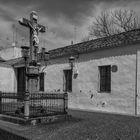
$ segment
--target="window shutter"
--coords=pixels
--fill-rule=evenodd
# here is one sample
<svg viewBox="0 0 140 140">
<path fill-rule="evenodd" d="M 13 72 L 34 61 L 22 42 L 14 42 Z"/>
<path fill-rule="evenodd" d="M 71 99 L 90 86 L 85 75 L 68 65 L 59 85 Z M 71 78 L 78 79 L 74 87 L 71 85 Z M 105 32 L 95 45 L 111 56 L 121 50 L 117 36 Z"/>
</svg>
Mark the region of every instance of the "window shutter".
<svg viewBox="0 0 140 140">
<path fill-rule="evenodd" d="M 110 65 L 108 66 L 101 66 L 99 67 L 100 75 L 100 91 L 103 92 L 110 92 L 111 90 L 111 66 Z"/>
</svg>

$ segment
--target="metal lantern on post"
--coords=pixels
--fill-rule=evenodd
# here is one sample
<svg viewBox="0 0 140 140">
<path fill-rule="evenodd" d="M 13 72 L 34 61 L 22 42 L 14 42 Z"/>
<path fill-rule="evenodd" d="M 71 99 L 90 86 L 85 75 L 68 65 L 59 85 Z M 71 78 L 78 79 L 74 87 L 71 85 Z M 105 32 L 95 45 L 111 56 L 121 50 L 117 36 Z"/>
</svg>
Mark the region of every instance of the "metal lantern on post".
<svg viewBox="0 0 140 140">
<path fill-rule="evenodd" d="M 42 60 L 45 64 L 46 66 L 47 64 L 47 63 L 49 59 L 49 55 L 50 53 L 49 52 L 45 52 L 45 48 L 42 48 L 41 55 L 41 62 Z"/>
<path fill-rule="evenodd" d="M 49 54 L 49 52 L 45 52 L 45 57 L 44 61 L 48 61 L 49 59 L 50 52 Z"/>
<path fill-rule="evenodd" d="M 29 46 L 21 46 L 22 51 L 21 49 L 22 56 L 25 60 L 26 62 L 27 60 L 27 59 L 29 56 Z"/>
<path fill-rule="evenodd" d="M 41 51 L 41 61 L 44 61 L 45 59 L 45 48 L 42 48 Z"/>
<path fill-rule="evenodd" d="M 37 58 L 37 54 L 39 49 L 38 46 L 34 46 L 34 53 L 36 60 Z"/>
<path fill-rule="evenodd" d="M 74 65 L 75 57 L 71 56 L 70 58 L 69 56 L 69 64 L 72 70 L 73 70 Z"/>
</svg>

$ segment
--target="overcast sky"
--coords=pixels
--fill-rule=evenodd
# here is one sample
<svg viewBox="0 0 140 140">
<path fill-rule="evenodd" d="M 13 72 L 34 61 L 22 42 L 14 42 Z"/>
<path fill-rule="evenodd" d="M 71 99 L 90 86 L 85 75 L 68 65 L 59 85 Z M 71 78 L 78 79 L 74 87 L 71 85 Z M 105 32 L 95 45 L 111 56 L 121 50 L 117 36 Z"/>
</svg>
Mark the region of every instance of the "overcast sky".
<svg viewBox="0 0 140 140">
<path fill-rule="evenodd" d="M 95 16 L 99 14 L 101 10 L 105 9 L 124 8 L 129 8 L 135 10 L 139 12 L 140 4 L 140 0 L 84 0 L 0 0 L 0 46 L 6 46 L 11 44 L 13 40 L 17 40 L 19 44 L 19 45 L 24 44 L 28 42 L 29 34 L 28 29 L 25 28 L 18 24 L 18 19 L 22 17 L 28 18 L 29 20 L 29 15 L 32 10 L 33 12 L 33 10 L 37 12 L 39 17 L 39 23 L 47 27 L 48 27 L 48 29 L 46 33 L 40 34 L 40 47 L 44 47 L 44 44 L 48 50 L 56 48 L 65 46 L 70 44 L 73 39 L 74 43 L 80 42 L 80 40 L 88 34 L 88 27 L 92 22 Z"/>
</svg>

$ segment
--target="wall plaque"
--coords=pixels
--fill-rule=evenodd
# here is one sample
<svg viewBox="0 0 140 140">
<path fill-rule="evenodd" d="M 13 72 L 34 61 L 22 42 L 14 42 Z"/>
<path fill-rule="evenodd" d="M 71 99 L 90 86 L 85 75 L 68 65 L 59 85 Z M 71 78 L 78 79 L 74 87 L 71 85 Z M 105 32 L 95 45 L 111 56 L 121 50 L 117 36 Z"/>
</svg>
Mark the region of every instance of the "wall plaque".
<svg viewBox="0 0 140 140">
<path fill-rule="evenodd" d="M 118 69 L 117 65 L 112 65 L 111 70 L 113 72 L 117 72 L 118 70 Z"/>
</svg>

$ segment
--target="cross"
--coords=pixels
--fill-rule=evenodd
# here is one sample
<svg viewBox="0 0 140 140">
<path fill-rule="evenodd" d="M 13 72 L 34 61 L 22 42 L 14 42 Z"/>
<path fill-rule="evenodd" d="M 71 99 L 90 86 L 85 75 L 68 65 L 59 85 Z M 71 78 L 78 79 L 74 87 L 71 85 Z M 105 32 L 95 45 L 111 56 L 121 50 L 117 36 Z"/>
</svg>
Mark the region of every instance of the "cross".
<svg viewBox="0 0 140 140">
<path fill-rule="evenodd" d="M 19 21 L 20 24 L 24 26 L 29 28 L 30 30 L 30 52 L 31 62 L 36 62 L 37 58 L 37 51 L 39 44 L 39 40 L 38 36 L 39 32 L 43 32 L 42 33 L 46 31 L 46 30 L 45 26 L 41 25 L 37 23 L 38 17 L 36 12 L 34 11 L 32 11 L 30 15 L 30 20 L 23 18 L 22 17 Z"/>
</svg>

